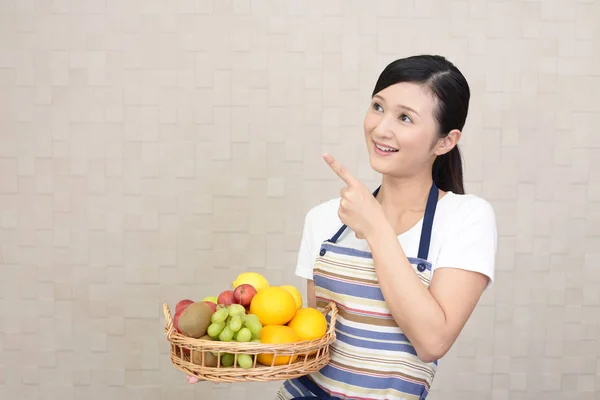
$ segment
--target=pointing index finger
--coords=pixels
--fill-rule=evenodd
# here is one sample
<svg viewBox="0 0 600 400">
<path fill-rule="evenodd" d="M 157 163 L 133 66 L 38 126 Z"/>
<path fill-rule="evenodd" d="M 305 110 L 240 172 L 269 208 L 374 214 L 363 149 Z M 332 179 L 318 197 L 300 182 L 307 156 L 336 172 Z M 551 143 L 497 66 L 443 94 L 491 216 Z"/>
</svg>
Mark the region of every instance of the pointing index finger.
<svg viewBox="0 0 600 400">
<path fill-rule="evenodd" d="M 324 159 L 330 167 L 346 184 L 350 185 L 354 185 L 358 182 L 356 180 L 341 163 L 337 161 L 334 157 L 329 154 L 325 154 L 323 157 Z"/>
</svg>

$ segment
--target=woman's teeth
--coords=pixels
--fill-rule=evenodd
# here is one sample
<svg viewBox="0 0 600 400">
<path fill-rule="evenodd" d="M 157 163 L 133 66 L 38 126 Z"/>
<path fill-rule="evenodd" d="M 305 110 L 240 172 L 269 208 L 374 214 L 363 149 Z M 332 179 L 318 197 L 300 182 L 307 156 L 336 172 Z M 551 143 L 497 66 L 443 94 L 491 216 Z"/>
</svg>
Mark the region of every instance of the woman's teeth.
<svg viewBox="0 0 600 400">
<path fill-rule="evenodd" d="M 396 152 L 399 150 L 395 149 L 386 147 L 383 147 L 377 144 L 374 145 L 379 149 L 379 150 L 387 152 Z"/>
</svg>

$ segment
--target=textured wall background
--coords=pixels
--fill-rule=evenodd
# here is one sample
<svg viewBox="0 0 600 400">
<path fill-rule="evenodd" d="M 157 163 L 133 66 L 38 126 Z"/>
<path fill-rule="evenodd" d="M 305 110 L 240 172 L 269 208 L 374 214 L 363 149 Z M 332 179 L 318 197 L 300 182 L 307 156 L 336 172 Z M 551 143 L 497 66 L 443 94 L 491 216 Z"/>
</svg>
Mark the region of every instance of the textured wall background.
<svg viewBox="0 0 600 400">
<path fill-rule="evenodd" d="M 185 297 L 200 298 L 226 288 L 238 272 L 251 269 L 265 273 L 273 282 L 305 286 L 293 273 L 305 211 L 338 193 L 340 182 L 320 159 L 322 151 L 331 151 L 370 186 L 378 183 L 367 163 L 361 124 L 373 85 L 381 69 L 395 58 L 425 52 L 445 54 L 460 67 L 471 84 L 473 96 L 463 142 L 468 190 L 493 202 L 499 221 L 498 282 L 484 298 L 453 350 L 442 361 L 431 400 L 486 399 L 599 399 L 600 393 L 600 137 L 596 131 L 600 114 L 600 1 L 537 1 L 407 1 L 127 0 L 0 0 L 0 399 L 265 399 L 272 398 L 279 384 L 219 385 L 204 383 L 191 387 L 169 363 L 161 307 Z"/>
</svg>

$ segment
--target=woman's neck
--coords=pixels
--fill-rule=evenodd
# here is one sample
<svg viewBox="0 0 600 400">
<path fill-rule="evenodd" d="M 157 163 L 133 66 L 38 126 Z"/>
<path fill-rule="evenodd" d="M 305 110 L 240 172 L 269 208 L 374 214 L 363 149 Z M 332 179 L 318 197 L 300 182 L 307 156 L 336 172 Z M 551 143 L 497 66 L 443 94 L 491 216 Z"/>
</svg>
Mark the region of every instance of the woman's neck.
<svg viewBox="0 0 600 400">
<path fill-rule="evenodd" d="M 427 173 L 419 176 L 415 176 L 408 178 L 400 178 L 385 176 L 383 178 L 380 190 L 377 197 L 388 220 L 394 226 L 397 233 L 400 233 L 413 225 L 421 218 L 424 211 L 432 183 L 431 173 Z"/>
</svg>

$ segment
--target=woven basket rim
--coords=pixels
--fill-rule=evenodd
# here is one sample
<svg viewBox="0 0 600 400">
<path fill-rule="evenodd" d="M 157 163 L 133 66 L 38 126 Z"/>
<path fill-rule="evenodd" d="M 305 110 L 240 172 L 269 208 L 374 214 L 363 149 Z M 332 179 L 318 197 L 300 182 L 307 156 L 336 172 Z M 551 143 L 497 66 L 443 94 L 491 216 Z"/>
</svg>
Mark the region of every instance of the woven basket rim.
<svg viewBox="0 0 600 400">
<path fill-rule="evenodd" d="M 250 351 L 264 352 L 273 349 L 280 351 L 283 350 L 296 350 L 300 347 L 304 352 L 308 348 L 319 347 L 333 342 L 332 335 L 335 340 L 335 324 L 338 312 L 337 307 L 335 302 L 331 301 L 320 311 L 325 315 L 331 313 L 331 315 L 325 335 L 320 338 L 311 340 L 305 340 L 292 343 L 272 344 L 245 342 L 224 342 L 213 340 L 200 339 L 188 337 L 178 332 L 173 325 L 173 318 L 167 303 L 163 303 L 163 310 L 165 318 L 165 335 L 167 339 L 174 344 L 200 349 L 213 351 L 218 350 L 224 351 L 233 347 L 245 352 Z"/>
<path fill-rule="evenodd" d="M 174 329 L 173 320 L 169 307 L 165 302 L 163 309 L 165 317 L 164 333 L 171 346 L 171 361 L 174 367 L 186 374 L 195 376 L 201 380 L 217 382 L 261 382 L 290 379 L 316 372 L 326 366 L 330 361 L 329 345 L 335 341 L 336 337 L 335 329 L 338 310 L 335 302 L 331 301 L 322 308 L 313 307 L 326 316 L 330 315 L 327 331 L 321 338 L 290 343 L 274 344 L 246 342 L 224 342 L 213 340 L 190 338 L 179 333 Z M 246 354 L 252 357 L 252 367 L 245 369 L 237 365 L 237 359 L 239 354 Z M 217 353 L 218 367 L 204 366 L 206 352 Z M 224 367 L 220 365 L 221 353 L 230 353 L 235 357 L 232 367 Z M 272 365 L 266 365 L 258 363 L 259 354 L 272 354 Z M 287 356 L 287 361 L 282 364 L 275 364 L 275 360 Z M 193 359 L 197 356 L 201 357 L 201 365 Z"/>
</svg>

